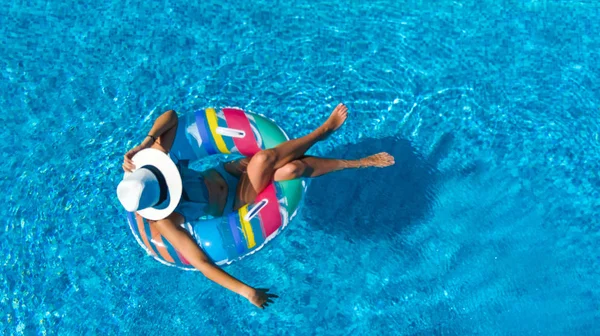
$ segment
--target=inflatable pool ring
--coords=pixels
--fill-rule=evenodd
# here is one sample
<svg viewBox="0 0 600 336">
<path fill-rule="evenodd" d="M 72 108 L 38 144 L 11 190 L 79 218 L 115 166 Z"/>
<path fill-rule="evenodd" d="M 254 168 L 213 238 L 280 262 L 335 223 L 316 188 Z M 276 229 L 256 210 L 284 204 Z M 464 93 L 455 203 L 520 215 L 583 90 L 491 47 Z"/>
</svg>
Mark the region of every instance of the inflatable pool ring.
<svg viewBox="0 0 600 336">
<path fill-rule="evenodd" d="M 306 181 L 301 179 L 270 183 L 251 203 L 242 206 L 239 210 L 225 214 L 221 217 L 188 222 L 183 225 L 213 262 L 219 265 L 229 264 L 257 251 L 278 234 L 296 215 L 307 186 Z M 224 154 L 238 154 L 249 157 L 261 150 L 272 148 L 289 139 L 286 133 L 272 121 L 263 116 L 234 108 L 224 108 L 219 114 L 212 107 L 203 111 L 199 110 L 189 117 L 187 125 L 188 138 L 198 159 L 209 155 Z M 165 238 L 144 219 L 136 213 L 128 213 L 128 220 L 131 230 L 139 244 L 158 261 L 164 264 L 190 270 L 195 269 Z"/>
</svg>

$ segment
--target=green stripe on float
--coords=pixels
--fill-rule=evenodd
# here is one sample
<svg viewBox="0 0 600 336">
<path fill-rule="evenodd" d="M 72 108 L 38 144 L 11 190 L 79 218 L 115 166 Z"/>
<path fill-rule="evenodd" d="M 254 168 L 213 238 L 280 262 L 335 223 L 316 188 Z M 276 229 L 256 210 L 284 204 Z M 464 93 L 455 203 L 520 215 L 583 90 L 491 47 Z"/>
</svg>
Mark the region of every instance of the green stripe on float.
<svg viewBox="0 0 600 336">
<path fill-rule="evenodd" d="M 287 200 L 287 210 L 290 216 L 297 209 L 301 200 L 303 194 L 302 179 L 296 179 L 292 180 L 277 182 L 282 189 L 285 196 Z"/>
<path fill-rule="evenodd" d="M 266 149 L 275 147 L 283 142 L 287 141 L 285 134 L 281 130 L 281 129 L 270 120 L 260 115 L 252 114 L 257 128 L 262 137 L 264 148 Z"/>
</svg>

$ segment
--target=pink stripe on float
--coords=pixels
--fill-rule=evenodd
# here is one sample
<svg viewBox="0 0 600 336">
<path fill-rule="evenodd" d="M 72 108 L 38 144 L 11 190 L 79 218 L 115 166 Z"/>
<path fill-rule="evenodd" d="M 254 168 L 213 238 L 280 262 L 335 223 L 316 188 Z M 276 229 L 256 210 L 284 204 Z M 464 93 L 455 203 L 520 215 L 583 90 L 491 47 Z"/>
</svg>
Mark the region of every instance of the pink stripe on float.
<svg viewBox="0 0 600 336">
<path fill-rule="evenodd" d="M 246 132 L 244 138 L 233 138 L 235 145 L 240 153 L 245 156 L 250 157 L 257 153 L 261 150 L 258 145 L 248 119 L 243 110 L 232 108 L 222 108 L 228 127 Z"/>
<path fill-rule="evenodd" d="M 282 223 L 281 218 L 278 201 L 276 194 L 275 187 L 273 183 L 271 183 L 256 197 L 255 202 L 257 203 L 264 199 L 268 200 L 267 204 L 264 208 L 260 210 L 259 215 L 260 216 L 266 238 L 276 231 L 280 228 Z"/>
</svg>

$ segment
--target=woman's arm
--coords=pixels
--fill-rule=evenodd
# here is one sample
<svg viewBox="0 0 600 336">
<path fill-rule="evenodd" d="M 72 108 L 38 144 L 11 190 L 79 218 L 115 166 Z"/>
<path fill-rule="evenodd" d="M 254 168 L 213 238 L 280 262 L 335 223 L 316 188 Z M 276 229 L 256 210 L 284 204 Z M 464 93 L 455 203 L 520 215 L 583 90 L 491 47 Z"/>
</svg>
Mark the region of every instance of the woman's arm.
<svg viewBox="0 0 600 336">
<path fill-rule="evenodd" d="M 273 301 L 269 298 L 276 297 L 272 294 L 267 294 L 265 290 L 258 290 L 251 287 L 230 275 L 210 261 L 206 255 L 199 247 L 186 230 L 176 224 L 182 218 L 177 214 L 173 214 L 162 221 L 151 222 L 158 230 L 174 247 L 178 251 L 197 269 L 204 274 L 207 278 L 232 291 L 244 297 L 257 307 L 263 308 Z"/>
<path fill-rule="evenodd" d="M 152 147 L 156 147 L 167 153 L 170 151 L 172 144 L 174 140 L 177 128 L 178 120 L 176 112 L 172 110 L 167 111 L 157 118 L 153 126 L 147 135 L 146 139 L 152 139 L 154 143 Z"/>
<path fill-rule="evenodd" d="M 124 157 L 123 169 L 129 172 L 136 168 L 135 167 L 131 159 L 136 153 L 143 149 L 151 147 L 158 149 L 166 153 L 170 151 L 173 142 L 175 137 L 178 122 L 178 118 L 176 112 L 171 110 L 165 112 L 156 119 L 153 126 L 144 139 L 141 144 L 135 147 L 126 153 Z"/>
</svg>

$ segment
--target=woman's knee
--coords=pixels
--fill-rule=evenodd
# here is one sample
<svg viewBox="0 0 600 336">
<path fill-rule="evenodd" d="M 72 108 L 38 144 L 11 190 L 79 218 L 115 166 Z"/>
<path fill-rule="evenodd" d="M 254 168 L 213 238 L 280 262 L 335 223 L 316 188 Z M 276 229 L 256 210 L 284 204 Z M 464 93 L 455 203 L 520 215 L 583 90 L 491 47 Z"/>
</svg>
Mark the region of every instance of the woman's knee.
<svg viewBox="0 0 600 336">
<path fill-rule="evenodd" d="M 286 165 L 288 174 L 292 177 L 297 178 L 302 176 L 305 170 L 305 165 L 302 161 L 297 160 Z"/>
<path fill-rule="evenodd" d="M 276 152 L 270 149 L 266 149 L 268 150 L 263 150 L 254 155 L 251 159 L 249 163 L 249 167 L 252 166 L 257 166 L 263 169 L 270 166 L 274 166 L 277 161 L 277 157 Z"/>
<path fill-rule="evenodd" d="M 296 179 L 297 178 L 302 177 L 305 170 L 305 164 L 298 160 L 291 162 L 276 170 L 274 178 L 279 181 L 284 180 Z"/>
</svg>

